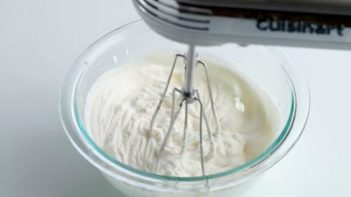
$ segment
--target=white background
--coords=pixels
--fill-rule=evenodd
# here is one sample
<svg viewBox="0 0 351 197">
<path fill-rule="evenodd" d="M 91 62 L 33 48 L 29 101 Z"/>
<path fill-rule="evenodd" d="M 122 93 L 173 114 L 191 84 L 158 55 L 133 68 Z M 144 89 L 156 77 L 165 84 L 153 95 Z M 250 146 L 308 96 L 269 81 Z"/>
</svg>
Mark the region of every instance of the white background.
<svg viewBox="0 0 351 197">
<path fill-rule="evenodd" d="M 97 170 L 81 157 L 69 142 L 60 123 L 57 106 L 59 88 L 65 72 L 76 57 L 92 42 L 111 30 L 137 17 L 129 0 L 0 0 L 0 171 L 0 197 L 94 197 L 101 196 L 106 197 L 121 196 L 100 174 Z M 304 72 L 310 85 L 312 97 L 312 105 L 309 123 L 299 143 L 281 162 L 268 171 L 261 181 L 244 196 L 250 197 L 261 196 L 277 197 L 316 196 L 322 197 L 339 196 L 350 196 L 351 176 L 351 75 L 351 52 L 341 51 L 302 49 L 286 49 L 298 65 Z"/>
</svg>

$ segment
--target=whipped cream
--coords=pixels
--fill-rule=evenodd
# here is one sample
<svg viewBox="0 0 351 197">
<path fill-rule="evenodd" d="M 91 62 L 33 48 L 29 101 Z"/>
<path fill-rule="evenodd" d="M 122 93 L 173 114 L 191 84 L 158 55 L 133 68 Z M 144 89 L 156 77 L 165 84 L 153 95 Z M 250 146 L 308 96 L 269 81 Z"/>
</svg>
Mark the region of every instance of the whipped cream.
<svg viewBox="0 0 351 197">
<path fill-rule="evenodd" d="M 163 175 L 187 177 L 192 176 L 201 176 L 200 148 L 199 137 L 199 106 L 195 103 L 189 105 L 188 125 L 187 138 L 184 153 L 180 154 L 183 145 L 184 111 L 180 113 L 172 131 L 166 147 L 161 156 L 157 168 L 155 162 L 169 125 L 171 110 L 171 92 L 174 87 L 183 88 L 184 65 L 178 65 L 173 76 L 167 95 L 155 122 L 153 130 L 149 132 L 151 118 L 164 89 L 173 59 L 172 56 L 164 54 L 156 58 L 155 57 L 107 71 L 98 78 L 89 91 L 86 102 L 85 109 L 87 129 L 95 143 L 112 156 L 121 162 L 139 169 Z M 221 65 L 214 64 L 206 60 L 208 67 L 215 107 L 220 125 L 220 129 L 216 130 L 214 117 L 212 115 L 204 70 L 199 66 L 195 68 L 194 86 L 200 93 L 206 114 L 209 120 L 211 131 L 211 138 L 208 134 L 205 125 L 203 125 L 203 142 L 205 161 L 205 170 L 207 175 L 224 171 L 241 165 L 262 153 L 273 140 L 279 126 L 279 115 L 272 101 L 258 86 L 243 78 L 240 73 Z"/>
</svg>

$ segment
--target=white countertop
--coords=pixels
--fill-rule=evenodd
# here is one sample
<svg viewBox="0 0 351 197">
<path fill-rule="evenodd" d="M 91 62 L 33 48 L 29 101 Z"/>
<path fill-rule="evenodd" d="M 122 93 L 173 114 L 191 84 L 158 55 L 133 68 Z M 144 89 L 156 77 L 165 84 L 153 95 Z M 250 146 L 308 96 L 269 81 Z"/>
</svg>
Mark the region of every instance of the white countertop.
<svg viewBox="0 0 351 197">
<path fill-rule="evenodd" d="M 0 141 L 0 197 L 18 197 L 22 196 L 33 197 L 92 197 L 101 196 L 108 197 L 122 196 L 100 175 L 99 171 L 82 158 L 69 142 L 65 135 L 58 116 L 58 92 L 64 73 L 76 57 L 91 43 L 99 37 L 113 29 L 137 17 L 129 0 L 109 0 L 105 1 L 67 0 L 54 1 L 36 0 L 0 0 L 0 7 Z M 290 48 L 286 50 L 305 72 L 312 93 L 312 105 L 309 123 L 301 139 L 292 151 L 280 162 L 266 173 L 261 181 L 246 193 L 245 197 L 281 197 L 312 196 L 327 197 L 334 196 L 343 197 L 350 196 L 351 158 L 351 67 L 350 63 L 351 51 L 339 51 Z"/>
</svg>

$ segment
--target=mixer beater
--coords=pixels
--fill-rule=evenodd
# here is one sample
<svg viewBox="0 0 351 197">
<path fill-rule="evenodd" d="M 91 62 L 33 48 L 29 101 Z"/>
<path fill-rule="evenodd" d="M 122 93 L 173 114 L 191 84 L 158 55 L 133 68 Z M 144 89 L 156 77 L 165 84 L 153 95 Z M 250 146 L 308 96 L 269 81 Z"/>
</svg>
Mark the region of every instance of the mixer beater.
<svg viewBox="0 0 351 197">
<path fill-rule="evenodd" d="M 175 123 L 183 107 L 185 112 L 184 117 L 183 143 L 181 149 L 180 155 L 183 155 L 186 145 L 187 140 L 188 120 L 188 110 L 189 104 L 198 103 L 200 107 L 199 114 L 199 134 L 200 152 L 200 156 L 202 175 L 206 175 L 205 167 L 204 163 L 205 159 L 203 147 L 203 120 L 205 124 L 210 143 L 210 151 L 207 157 L 209 157 L 213 154 L 214 150 L 212 135 L 212 132 L 210 127 L 209 120 L 205 113 L 203 109 L 203 103 L 198 90 L 193 87 L 193 78 L 194 66 L 198 65 L 202 66 L 205 72 L 206 81 L 207 85 L 207 89 L 209 96 L 212 116 L 214 117 L 215 126 L 215 130 L 217 133 L 220 129 L 219 123 L 215 108 L 207 66 L 203 61 L 199 60 L 195 51 L 195 45 L 189 45 L 187 55 L 176 54 L 175 58 L 172 65 L 170 73 L 167 80 L 165 88 L 154 112 L 150 122 L 149 135 L 153 130 L 153 126 L 167 94 L 169 87 L 178 59 L 184 59 L 185 65 L 184 86 L 180 89 L 176 87 L 172 89 L 172 102 L 171 115 L 169 125 L 157 156 L 154 167 L 154 171 L 156 171 L 162 154 L 167 144 L 169 139 Z M 176 94 L 179 94 L 180 98 L 181 98 L 179 103 L 176 103 Z"/>
</svg>

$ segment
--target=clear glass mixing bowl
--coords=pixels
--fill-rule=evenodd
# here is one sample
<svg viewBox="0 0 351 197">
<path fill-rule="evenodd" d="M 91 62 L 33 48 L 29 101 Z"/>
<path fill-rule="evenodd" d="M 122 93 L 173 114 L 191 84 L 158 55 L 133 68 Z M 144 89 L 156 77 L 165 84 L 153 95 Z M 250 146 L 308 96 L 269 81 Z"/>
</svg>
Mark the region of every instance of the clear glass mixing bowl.
<svg viewBox="0 0 351 197">
<path fill-rule="evenodd" d="M 278 107 L 282 122 L 281 127 L 272 144 L 263 152 L 255 158 L 240 166 L 221 173 L 206 176 L 192 177 L 172 177 L 158 175 L 142 171 L 126 165 L 113 158 L 96 145 L 86 129 L 84 117 L 84 108 L 87 94 L 90 88 L 97 78 L 107 70 L 121 66 L 137 59 L 141 59 L 146 55 L 156 51 L 164 51 L 185 52 L 188 46 L 168 40 L 155 33 L 141 21 L 135 21 L 109 33 L 98 40 L 87 49 L 74 63 L 65 77 L 60 96 L 60 114 L 67 136 L 80 154 L 101 171 L 117 188 L 128 196 L 148 196 L 152 197 L 163 196 L 185 196 L 189 197 L 196 196 L 232 196 L 249 184 L 241 184 L 255 177 L 274 165 L 290 150 L 300 137 L 308 117 L 310 96 L 309 91 L 304 79 L 296 71 L 288 57 L 279 49 L 275 47 L 252 46 L 242 47 L 232 44 L 226 44 L 222 46 L 208 47 L 197 47 L 198 53 L 208 58 L 213 57 L 228 63 L 228 66 L 243 74 L 262 88 Z"/>
</svg>

